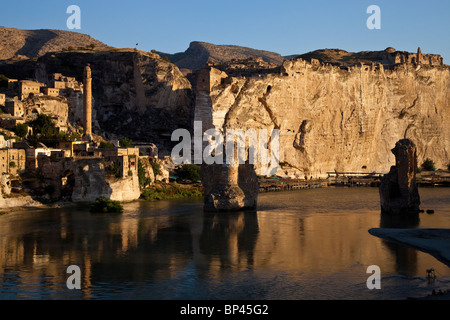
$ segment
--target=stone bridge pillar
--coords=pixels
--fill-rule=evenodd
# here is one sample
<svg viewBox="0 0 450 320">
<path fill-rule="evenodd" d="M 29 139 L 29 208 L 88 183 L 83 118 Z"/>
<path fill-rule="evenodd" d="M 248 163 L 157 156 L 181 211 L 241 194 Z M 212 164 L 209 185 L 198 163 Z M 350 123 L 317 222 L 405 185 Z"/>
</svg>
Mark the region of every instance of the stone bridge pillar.
<svg viewBox="0 0 450 320">
<path fill-rule="evenodd" d="M 380 201 L 382 213 L 394 215 L 409 214 L 418 214 L 419 211 L 420 201 L 416 180 L 417 160 L 415 143 L 408 139 L 402 139 L 396 143 L 395 147 L 392 151 L 396 159 L 396 165 L 392 166 L 389 173 L 382 179 L 379 190 L 380 194 Z"/>
</svg>

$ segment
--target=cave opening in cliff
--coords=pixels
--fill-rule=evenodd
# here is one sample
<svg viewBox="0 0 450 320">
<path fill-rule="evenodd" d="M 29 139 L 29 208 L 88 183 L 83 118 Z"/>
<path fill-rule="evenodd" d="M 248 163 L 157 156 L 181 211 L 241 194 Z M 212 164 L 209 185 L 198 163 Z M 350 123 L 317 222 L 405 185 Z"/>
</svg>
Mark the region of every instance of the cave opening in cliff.
<svg viewBox="0 0 450 320">
<path fill-rule="evenodd" d="M 61 180 L 61 196 L 63 200 L 71 200 L 75 184 L 75 176 L 72 170 L 67 170 Z"/>
</svg>

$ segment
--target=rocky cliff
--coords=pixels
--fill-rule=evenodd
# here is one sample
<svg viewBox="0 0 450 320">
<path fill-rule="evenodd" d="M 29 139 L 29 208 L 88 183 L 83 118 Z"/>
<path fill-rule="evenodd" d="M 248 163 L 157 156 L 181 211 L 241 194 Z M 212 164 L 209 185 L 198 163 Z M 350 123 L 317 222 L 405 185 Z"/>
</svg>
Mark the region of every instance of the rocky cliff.
<svg viewBox="0 0 450 320">
<path fill-rule="evenodd" d="M 159 143 L 158 147 L 162 151 L 171 149 L 170 135 L 176 128 L 190 128 L 193 110 L 193 97 L 190 83 L 175 65 L 161 58 L 158 54 L 128 49 L 114 49 L 105 51 L 78 50 L 70 52 L 49 53 L 37 59 L 37 61 L 29 60 L 0 65 L 0 74 L 4 72 L 8 77 L 21 79 L 34 78 L 46 83 L 53 73 L 61 73 L 66 76 L 75 77 L 78 81 L 82 81 L 84 67 L 88 62 L 92 68 L 93 112 L 93 126 L 94 134 L 101 135 L 108 139 L 118 139 L 122 137 L 128 137 L 135 141 Z M 67 97 L 69 105 L 68 116 L 73 125 L 78 124 L 82 114 L 82 92 L 73 92 Z"/>
<path fill-rule="evenodd" d="M 47 201 L 52 202 L 62 200 L 71 200 L 75 202 L 93 202 L 99 197 L 106 197 L 109 199 L 119 201 L 132 201 L 138 199 L 140 195 L 139 183 L 137 173 L 122 178 L 118 178 L 108 172 L 105 168 L 105 161 L 101 158 L 81 158 L 75 159 L 71 158 L 59 159 L 54 160 L 46 157 L 39 158 L 39 167 L 34 174 L 27 174 L 22 177 L 23 181 L 22 185 L 24 190 L 35 198 L 41 201 Z"/>
<path fill-rule="evenodd" d="M 390 150 L 399 139 L 410 138 L 416 145 L 419 164 L 427 157 L 434 160 L 438 167 L 445 168 L 450 159 L 450 96 L 450 70 L 448 66 L 418 66 L 414 64 L 403 64 L 388 69 L 379 64 L 349 67 L 345 68 L 298 59 L 284 62 L 281 72 L 262 75 L 230 77 L 224 72 L 214 69 L 204 71 L 200 74 L 197 87 L 196 119 L 222 130 L 229 128 L 263 128 L 280 130 L 280 166 L 277 174 L 295 177 L 326 177 L 328 172 L 387 172 L 395 160 Z"/>
</svg>

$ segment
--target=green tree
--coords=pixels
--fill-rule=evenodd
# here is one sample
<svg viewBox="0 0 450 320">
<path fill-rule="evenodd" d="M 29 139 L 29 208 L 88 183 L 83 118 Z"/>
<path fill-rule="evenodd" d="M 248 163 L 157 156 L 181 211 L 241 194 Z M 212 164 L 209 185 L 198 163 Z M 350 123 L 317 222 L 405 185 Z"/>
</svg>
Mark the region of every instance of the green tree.
<svg viewBox="0 0 450 320">
<path fill-rule="evenodd" d="M 125 137 L 125 138 L 120 139 L 119 142 L 119 146 L 123 148 L 132 148 L 134 145 L 133 141 L 130 139 Z"/>
<path fill-rule="evenodd" d="M 140 159 L 138 159 L 138 174 L 139 184 L 141 188 L 142 189 L 150 185 L 151 181 L 149 177 L 146 177 L 146 174 L 145 169 Z"/>
<path fill-rule="evenodd" d="M 154 174 L 155 177 L 160 174 L 161 168 L 159 163 L 155 161 L 150 161 L 150 164 L 152 167 Z"/>
<path fill-rule="evenodd" d="M 435 165 L 433 160 L 432 162 L 432 160 L 428 158 L 423 162 L 422 167 L 425 171 L 434 171 L 435 169 Z"/>
<path fill-rule="evenodd" d="M 0 88 L 7 88 L 8 86 L 8 82 L 9 78 L 2 74 L 0 74 L 0 75 Z"/>
<path fill-rule="evenodd" d="M 57 135 L 58 131 L 51 117 L 47 115 L 43 114 L 39 114 L 37 118 L 36 119 L 31 121 L 30 124 L 33 129 L 34 134 L 40 134 L 42 138 L 46 139 L 50 139 Z"/>
<path fill-rule="evenodd" d="M 123 212 L 123 207 L 119 201 L 115 201 L 108 199 L 105 197 L 100 197 L 95 200 L 95 201 L 93 205 L 91 206 L 90 211 L 94 213 L 119 213 Z"/>
<path fill-rule="evenodd" d="M 115 148 L 114 144 L 113 144 L 109 142 L 101 141 L 99 145 L 99 148 L 104 149 L 113 149 Z"/>
<path fill-rule="evenodd" d="M 22 138 L 25 138 L 28 133 L 28 125 L 24 123 L 25 124 L 17 124 L 15 130 L 16 135 Z"/>
<path fill-rule="evenodd" d="M 175 169 L 175 173 L 179 178 L 193 181 L 197 181 L 201 179 L 200 174 L 200 166 L 193 164 L 183 164 Z"/>
</svg>

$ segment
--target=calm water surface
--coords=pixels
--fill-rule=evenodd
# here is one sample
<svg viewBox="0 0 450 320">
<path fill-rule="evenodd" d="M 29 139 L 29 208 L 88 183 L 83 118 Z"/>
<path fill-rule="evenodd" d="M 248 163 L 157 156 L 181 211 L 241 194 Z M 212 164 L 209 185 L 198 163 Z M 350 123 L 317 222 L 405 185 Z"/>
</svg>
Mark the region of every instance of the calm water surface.
<svg viewBox="0 0 450 320">
<path fill-rule="evenodd" d="M 124 213 L 118 215 L 94 214 L 78 209 L 27 210 L 0 216 L 0 299 L 221 299 L 228 300 L 267 299 L 282 300 L 305 299 L 401 299 L 429 295 L 433 289 L 450 289 L 450 268 L 428 254 L 391 243 L 370 235 L 368 229 L 376 227 L 394 227 L 394 223 L 380 219 L 378 188 L 325 188 L 290 192 L 260 194 L 258 211 L 227 214 L 204 214 L 200 201 L 137 202 L 126 204 Z M 420 189 L 422 209 L 435 209 L 434 215 L 420 214 L 419 221 L 410 222 L 409 227 L 450 227 L 450 188 Z M 378 265 L 381 269 L 381 290 L 368 290 L 366 268 L 371 265 Z M 81 290 L 68 290 L 66 268 L 71 265 L 78 265 L 81 270 Z M 430 268 L 435 268 L 437 277 L 434 283 L 428 283 L 425 271 Z"/>
</svg>

